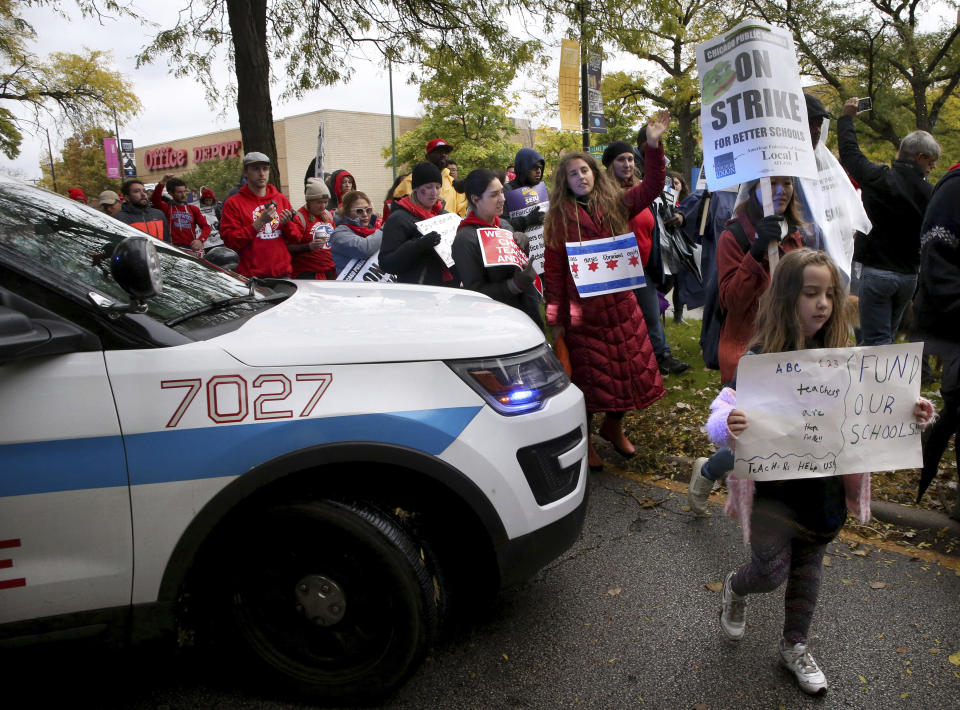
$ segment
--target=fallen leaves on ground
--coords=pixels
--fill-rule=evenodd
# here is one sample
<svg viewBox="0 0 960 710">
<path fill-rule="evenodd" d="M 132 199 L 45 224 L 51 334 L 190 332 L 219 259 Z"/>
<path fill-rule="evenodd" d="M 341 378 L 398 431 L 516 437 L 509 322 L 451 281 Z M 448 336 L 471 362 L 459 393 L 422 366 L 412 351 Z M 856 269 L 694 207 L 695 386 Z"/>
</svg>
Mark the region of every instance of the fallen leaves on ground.
<svg viewBox="0 0 960 710">
<path fill-rule="evenodd" d="M 719 581 L 716 581 L 705 584 L 705 588 L 712 592 L 717 593 L 722 592 L 723 582 Z"/>
</svg>

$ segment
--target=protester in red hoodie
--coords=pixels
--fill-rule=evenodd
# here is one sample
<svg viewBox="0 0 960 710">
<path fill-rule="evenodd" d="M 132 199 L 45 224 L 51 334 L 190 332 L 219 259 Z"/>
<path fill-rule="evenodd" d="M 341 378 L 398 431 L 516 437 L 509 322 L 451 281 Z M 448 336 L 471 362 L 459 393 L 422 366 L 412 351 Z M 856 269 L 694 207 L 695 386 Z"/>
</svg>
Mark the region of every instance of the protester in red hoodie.
<svg viewBox="0 0 960 710">
<path fill-rule="evenodd" d="M 291 259 L 285 243 L 297 243 L 306 239 L 297 221 L 292 219 L 295 214 L 287 197 L 269 183 L 270 160 L 264 153 L 250 152 L 245 155 L 243 162 L 243 175 L 247 183 L 224 202 L 220 224 L 220 233 L 225 245 L 238 253 L 239 261 L 237 272 L 245 276 L 266 277 L 289 277 L 291 273 Z"/>
<path fill-rule="evenodd" d="M 327 180 L 326 183 L 332 194 L 327 206 L 327 210 L 334 213 L 340 206 L 343 196 L 347 193 L 358 189 L 354 176 L 346 170 L 341 169 L 333 172 Z"/>
<path fill-rule="evenodd" d="M 155 186 L 151 198 L 152 205 L 163 212 L 169 223 L 174 245 L 190 249 L 201 254 L 205 243 L 212 229 L 197 206 L 192 204 L 187 204 L 187 188 L 185 183 L 172 175 L 168 174 Z M 170 204 L 163 200 L 162 195 L 165 185 L 174 203 Z M 198 226 L 200 230 L 200 236 L 195 232 Z"/>
<path fill-rule="evenodd" d="M 305 187 L 305 196 L 306 204 L 297 211 L 295 220 L 308 238 L 307 241 L 287 245 L 292 258 L 292 273 L 294 278 L 303 279 L 336 280 L 336 271 L 331 251 L 331 235 L 336 226 L 333 217 L 325 208 L 330 196 L 327 186 L 318 178 L 309 178 Z"/>
</svg>

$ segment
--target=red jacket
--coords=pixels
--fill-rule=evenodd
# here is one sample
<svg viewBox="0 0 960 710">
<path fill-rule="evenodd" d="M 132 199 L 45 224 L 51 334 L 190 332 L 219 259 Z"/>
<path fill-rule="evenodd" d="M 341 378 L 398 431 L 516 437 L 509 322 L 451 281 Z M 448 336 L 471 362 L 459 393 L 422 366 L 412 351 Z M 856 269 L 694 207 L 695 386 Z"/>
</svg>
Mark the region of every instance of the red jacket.
<svg viewBox="0 0 960 710">
<path fill-rule="evenodd" d="M 320 219 L 313 218 L 305 205 L 300 208 L 292 221 L 296 221 L 306 237 L 304 243 L 308 243 L 319 238 L 318 231 L 326 231 L 326 245 L 316 249 L 292 254 L 292 272 L 293 276 L 306 272 L 320 274 L 325 274 L 336 269 L 332 258 L 330 237 L 336 226 L 332 217 L 325 209 Z"/>
<path fill-rule="evenodd" d="M 211 228 L 197 206 L 192 204 L 182 205 L 169 204 L 161 198 L 165 183 L 158 182 L 151 196 L 152 205 L 163 212 L 167 218 L 174 245 L 189 246 L 196 238 L 204 242 L 210 234 Z M 196 229 L 198 225 L 201 230 L 200 236 L 196 236 Z"/>
<path fill-rule="evenodd" d="M 255 195 L 246 184 L 224 202 L 219 228 L 224 244 L 238 253 L 239 257 L 238 273 L 247 276 L 270 277 L 287 277 L 291 275 L 291 259 L 285 242 L 294 243 L 304 241 L 305 237 L 298 221 L 294 218 L 282 226 L 278 217 L 257 232 L 253 225 L 266 203 L 275 200 L 278 214 L 291 208 L 289 200 L 272 185 L 268 184 L 265 195 L 261 197 Z"/>
<path fill-rule="evenodd" d="M 632 292 L 626 291 L 580 299 L 570 272 L 565 247 L 546 247 L 543 279 L 545 291 L 547 324 L 563 325 L 572 367 L 572 381 L 584 392 L 587 411 L 622 411 L 645 408 L 663 396 L 665 391 L 642 313 Z M 631 219 L 649 206 L 662 190 L 666 174 L 663 150 L 646 147 L 644 182 L 622 194 Z M 577 206 L 576 213 L 570 212 L 565 242 L 587 241 L 615 236 L 607 223 Z"/>
<path fill-rule="evenodd" d="M 724 230 L 718 239 L 716 259 L 718 275 L 719 303 L 727 313 L 720 335 L 718 354 L 722 383 L 731 382 L 736 375 L 737 365 L 754 334 L 756 317 L 760 297 L 768 288 L 770 280 L 769 264 L 767 256 L 760 263 L 748 253 L 743 252 L 730 230 Z M 794 232 L 784 237 L 779 249 L 781 255 L 803 246 L 800 232 Z M 745 214 L 735 218 L 741 224 L 750 243 L 756 240 L 756 229 Z"/>
</svg>

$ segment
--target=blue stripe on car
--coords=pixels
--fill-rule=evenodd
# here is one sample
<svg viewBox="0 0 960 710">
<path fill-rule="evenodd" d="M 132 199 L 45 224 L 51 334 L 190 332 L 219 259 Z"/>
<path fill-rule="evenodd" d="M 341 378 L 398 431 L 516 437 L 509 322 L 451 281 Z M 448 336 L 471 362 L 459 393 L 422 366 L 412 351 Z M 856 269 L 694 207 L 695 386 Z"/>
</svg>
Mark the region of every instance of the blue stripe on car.
<svg viewBox="0 0 960 710">
<path fill-rule="evenodd" d="M 128 485 L 123 465 L 123 448 L 125 444 L 131 485 L 181 481 L 241 474 L 259 464 L 284 454 L 315 445 L 337 442 L 364 441 L 401 445 L 435 455 L 442 453 L 460 434 L 483 407 L 464 407 L 263 422 L 254 424 L 218 426 L 192 429 L 173 429 L 126 436 L 96 437 L 0 445 L 0 497 Z"/>
</svg>

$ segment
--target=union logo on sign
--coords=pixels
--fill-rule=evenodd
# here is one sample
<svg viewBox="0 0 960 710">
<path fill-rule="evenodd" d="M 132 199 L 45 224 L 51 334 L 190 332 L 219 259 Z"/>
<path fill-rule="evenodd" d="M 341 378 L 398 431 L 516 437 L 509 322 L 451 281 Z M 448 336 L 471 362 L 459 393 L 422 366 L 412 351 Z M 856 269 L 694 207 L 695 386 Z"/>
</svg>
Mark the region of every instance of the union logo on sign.
<svg viewBox="0 0 960 710">
<path fill-rule="evenodd" d="M 728 152 L 722 154 L 716 155 L 714 159 L 714 169 L 716 178 L 722 178 L 736 173 L 735 161 L 733 152 Z"/>
</svg>

